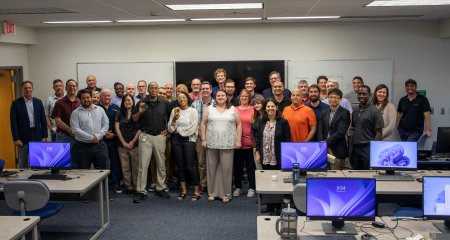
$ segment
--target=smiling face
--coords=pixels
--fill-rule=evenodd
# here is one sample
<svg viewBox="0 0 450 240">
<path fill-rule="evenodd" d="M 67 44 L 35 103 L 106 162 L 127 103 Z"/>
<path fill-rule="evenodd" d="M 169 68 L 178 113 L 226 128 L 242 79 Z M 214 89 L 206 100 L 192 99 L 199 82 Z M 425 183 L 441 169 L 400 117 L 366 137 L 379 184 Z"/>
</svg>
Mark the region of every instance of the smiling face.
<svg viewBox="0 0 450 240">
<path fill-rule="evenodd" d="M 201 91 L 202 97 L 206 97 L 211 96 L 212 88 L 211 90 L 211 85 L 207 84 L 202 84 L 201 87 Z"/>
<path fill-rule="evenodd" d="M 363 87 L 360 87 L 358 91 L 358 94 L 357 94 L 359 102 L 362 105 L 366 105 L 370 97 L 370 94 L 367 88 Z"/>
<path fill-rule="evenodd" d="M 308 89 L 309 91 L 308 87 L 308 84 L 306 83 L 301 83 L 301 85 L 300 83 L 298 87 L 301 91 L 302 95 L 307 96 L 308 94 Z"/>
<path fill-rule="evenodd" d="M 267 114 L 270 118 L 275 116 L 276 114 L 277 109 L 278 109 L 275 103 L 271 101 L 267 103 L 266 106 L 265 110 Z"/>
<path fill-rule="evenodd" d="M 197 93 L 201 92 L 200 91 L 201 81 L 198 79 L 193 79 L 191 83 L 191 86 L 192 92 Z"/>
<path fill-rule="evenodd" d="M 168 83 L 164 85 L 164 87 L 166 90 L 166 97 L 167 99 L 171 99 L 173 95 L 173 85 L 170 83 Z"/>
<path fill-rule="evenodd" d="M 281 78 L 279 74 L 277 73 L 273 73 L 273 74 L 269 76 L 269 81 L 271 85 L 272 87 L 274 83 L 278 81 L 281 81 Z"/>
<path fill-rule="evenodd" d="M 382 89 L 378 89 L 375 94 L 376 97 L 378 102 L 381 103 L 385 101 L 387 97 L 387 89 L 385 88 L 380 88 Z"/>
<path fill-rule="evenodd" d="M 248 91 L 243 90 L 245 91 L 241 91 L 241 93 L 239 97 L 240 106 L 241 105 L 248 105 L 250 102 L 250 95 L 246 92 Z"/>
<path fill-rule="evenodd" d="M 133 96 L 135 96 L 136 90 L 135 85 L 133 84 L 128 84 L 126 88 L 126 92 L 129 94 Z"/>
<path fill-rule="evenodd" d="M 215 77 L 216 80 L 219 85 L 223 85 L 226 79 L 226 75 L 225 73 L 220 71 L 220 72 L 217 73 Z"/>
<path fill-rule="evenodd" d="M 405 85 L 405 89 L 407 94 L 410 95 L 414 94 L 415 93 L 416 93 L 417 86 L 414 84 L 409 83 Z"/>
<path fill-rule="evenodd" d="M 181 109 L 185 109 L 188 108 L 188 97 L 183 93 L 179 93 L 177 97 L 178 102 L 181 108 Z"/>
<path fill-rule="evenodd" d="M 159 88 L 158 91 L 158 96 L 163 98 L 166 99 L 166 92 L 165 88 Z"/>
<path fill-rule="evenodd" d="M 309 95 L 311 102 L 317 102 L 319 99 L 319 89 L 318 89 L 315 87 L 310 87 L 309 90 Z"/>
<path fill-rule="evenodd" d="M 97 80 L 96 82 L 96 77 L 93 75 L 89 75 L 86 80 L 86 82 L 87 86 L 91 89 L 95 89 L 96 88 Z"/>
<path fill-rule="evenodd" d="M 76 95 L 78 90 L 77 83 L 74 81 L 70 81 L 66 82 L 66 89 L 67 95 L 71 96 L 75 96 Z"/>
<path fill-rule="evenodd" d="M 63 82 L 57 81 L 59 82 L 55 82 L 53 85 L 53 88 L 55 92 L 55 95 L 59 94 L 63 94 L 64 89 L 64 85 Z"/>
<path fill-rule="evenodd" d="M 253 92 L 256 86 L 256 85 L 253 81 L 249 80 L 245 82 L 245 89 L 250 92 Z"/>
<path fill-rule="evenodd" d="M 133 98 L 130 96 L 126 96 L 124 100 L 123 99 L 124 107 L 127 109 L 132 109 L 134 106 Z"/>
<path fill-rule="evenodd" d="M 226 95 L 224 91 L 218 91 L 216 95 L 216 100 L 217 104 L 222 105 L 226 103 L 227 99 Z"/>
<path fill-rule="evenodd" d="M 32 99 L 33 87 L 32 83 L 28 83 L 30 82 L 23 84 L 22 88 L 23 96 L 28 99 Z"/>
<path fill-rule="evenodd" d="M 81 105 L 85 108 L 89 108 L 92 104 L 92 99 L 91 94 L 87 93 L 83 93 L 82 95 L 81 93 L 80 99 Z"/>
<path fill-rule="evenodd" d="M 123 98 L 124 92 L 124 86 L 121 84 L 117 84 L 114 89 L 115 91 L 116 96 L 121 98 L 122 96 Z"/>
<path fill-rule="evenodd" d="M 301 90 L 297 88 L 293 90 L 291 96 L 291 102 L 295 105 L 297 106 L 303 103 Z"/>
<path fill-rule="evenodd" d="M 259 112 L 260 111 L 262 110 L 263 104 L 261 101 L 255 101 L 254 105 L 254 109 Z"/>
<path fill-rule="evenodd" d="M 158 95 L 158 88 L 159 88 L 157 83 L 153 82 L 148 85 L 148 92 L 150 97 L 152 98 L 156 98 Z"/>
<path fill-rule="evenodd" d="M 359 88 L 363 85 L 363 82 L 359 79 L 353 79 L 352 82 L 353 90 L 356 92 L 358 92 Z"/>
<path fill-rule="evenodd" d="M 111 91 L 110 91 L 106 89 L 105 89 L 101 91 L 100 96 L 100 100 L 103 106 L 109 106 L 111 102 L 112 96 Z"/>
<path fill-rule="evenodd" d="M 283 83 L 279 81 L 276 82 L 275 81 L 272 87 L 273 89 L 273 94 L 276 96 L 280 96 L 282 95 L 284 90 Z"/>
<path fill-rule="evenodd" d="M 333 81 L 330 81 L 326 82 L 326 89 L 327 93 L 332 89 L 336 88 L 337 87 L 336 83 L 332 82 Z"/>
<path fill-rule="evenodd" d="M 318 84 L 321 91 L 326 91 L 326 86 L 327 80 L 325 79 L 319 79 L 319 80 Z"/>
<path fill-rule="evenodd" d="M 339 106 L 341 98 L 339 95 L 333 93 L 328 95 L 329 104 L 333 109 L 337 107 L 338 106 Z"/>
<path fill-rule="evenodd" d="M 225 91 L 228 96 L 232 96 L 234 94 L 235 90 L 235 83 L 233 82 L 228 82 L 226 83 L 225 84 Z"/>
<path fill-rule="evenodd" d="M 179 93 L 183 91 L 186 92 L 188 92 L 188 90 L 186 86 L 187 85 L 182 84 L 179 84 L 176 88 L 176 95 L 177 97 Z"/>
<path fill-rule="evenodd" d="M 96 105 L 100 103 L 100 93 L 96 91 L 97 92 L 93 93 L 91 99 L 92 103 Z"/>
</svg>

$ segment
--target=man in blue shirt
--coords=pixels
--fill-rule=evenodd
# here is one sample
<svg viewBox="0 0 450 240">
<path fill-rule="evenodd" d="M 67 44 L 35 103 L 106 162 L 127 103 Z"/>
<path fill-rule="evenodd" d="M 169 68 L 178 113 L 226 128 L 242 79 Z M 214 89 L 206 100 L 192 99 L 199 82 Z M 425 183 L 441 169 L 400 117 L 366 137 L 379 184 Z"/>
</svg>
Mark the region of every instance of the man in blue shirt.
<svg viewBox="0 0 450 240">
<path fill-rule="evenodd" d="M 305 103 L 305 105 L 311 108 L 314 112 L 316 117 L 317 125 L 317 129 L 321 128 L 322 121 L 321 120 L 321 112 L 325 110 L 330 109 L 330 105 L 323 103 L 320 99 L 320 89 L 318 85 L 314 84 L 309 87 L 309 97 L 310 101 Z M 310 140 L 313 141 L 317 141 L 318 139 L 317 134 Z"/>
</svg>

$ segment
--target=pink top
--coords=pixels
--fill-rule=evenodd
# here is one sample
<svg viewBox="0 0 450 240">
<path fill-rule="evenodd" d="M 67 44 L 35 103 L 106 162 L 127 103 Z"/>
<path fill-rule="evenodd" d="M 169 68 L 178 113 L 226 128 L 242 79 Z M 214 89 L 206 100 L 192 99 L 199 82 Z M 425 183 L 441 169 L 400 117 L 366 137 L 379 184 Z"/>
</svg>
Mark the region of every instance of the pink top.
<svg viewBox="0 0 450 240">
<path fill-rule="evenodd" d="M 252 117 L 254 113 L 254 109 L 251 105 L 248 109 L 242 110 L 238 107 L 236 108 L 239 112 L 242 128 L 241 149 L 246 149 L 253 148 L 252 139 L 251 140 L 251 135 Z"/>
</svg>

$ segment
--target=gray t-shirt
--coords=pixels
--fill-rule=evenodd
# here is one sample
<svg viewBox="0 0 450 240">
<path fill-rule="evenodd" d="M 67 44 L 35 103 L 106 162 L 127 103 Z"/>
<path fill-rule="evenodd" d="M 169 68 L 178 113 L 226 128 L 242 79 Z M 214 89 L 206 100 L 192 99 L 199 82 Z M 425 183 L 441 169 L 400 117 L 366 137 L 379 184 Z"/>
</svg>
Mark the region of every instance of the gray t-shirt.
<svg viewBox="0 0 450 240">
<path fill-rule="evenodd" d="M 354 110 L 352 114 L 352 125 L 354 129 L 352 140 L 353 144 L 368 144 L 371 140 L 375 140 L 376 129 L 382 129 L 384 126 L 382 115 L 378 109 L 372 104 L 368 104 L 365 110 L 361 111 L 359 104 Z"/>
</svg>

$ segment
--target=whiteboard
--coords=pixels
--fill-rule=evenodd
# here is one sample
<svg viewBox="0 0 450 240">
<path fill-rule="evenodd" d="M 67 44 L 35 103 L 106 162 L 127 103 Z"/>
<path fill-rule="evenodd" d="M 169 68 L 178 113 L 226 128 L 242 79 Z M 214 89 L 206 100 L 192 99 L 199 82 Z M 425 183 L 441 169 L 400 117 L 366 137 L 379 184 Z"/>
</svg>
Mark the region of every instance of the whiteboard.
<svg viewBox="0 0 450 240">
<path fill-rule="evenodd" d="M 90 63 L 77 63 L 77 78 L 79 82 L 80 89 L 86 86 L 85 81 L 87 76 L 91 74 L 95 75 L 97 80 L 97 86 L 101 88 L 107 88 L 112 90 L 115 82 L 122 82 L 125 86 L 129 83 L 133 83 L 136 85 L 139 80 L 144 80 L 148 83 L 153 81 L 157 82 L 159 86 L 163 86 L 166 83 L 174 83 L 174 62 L 92 62 Z"/>
<path fill-rule="evenodd" d="M 288 70 L 288 81 L 287 85 L 290 90 L 295 89 L 298 85 L 299 80 L 303 79 L 308 81 L 309 85 L 316 84 L 317 76 L 324 75 L 339 82 L 339 87 L 344 95 L 349 92 L 353 91 L 352 80 L 354 76 L 359 76 L 363 78 L 365 84 L 369 86 L 373 92 L 376 86 L 380 84 L 386 84 L 392 92 L 393 64 L 393 59 L 378 59 L 374 60 L 325 60 L 303 61 L 289 60 L 287 64 Z"/>
</svg>

